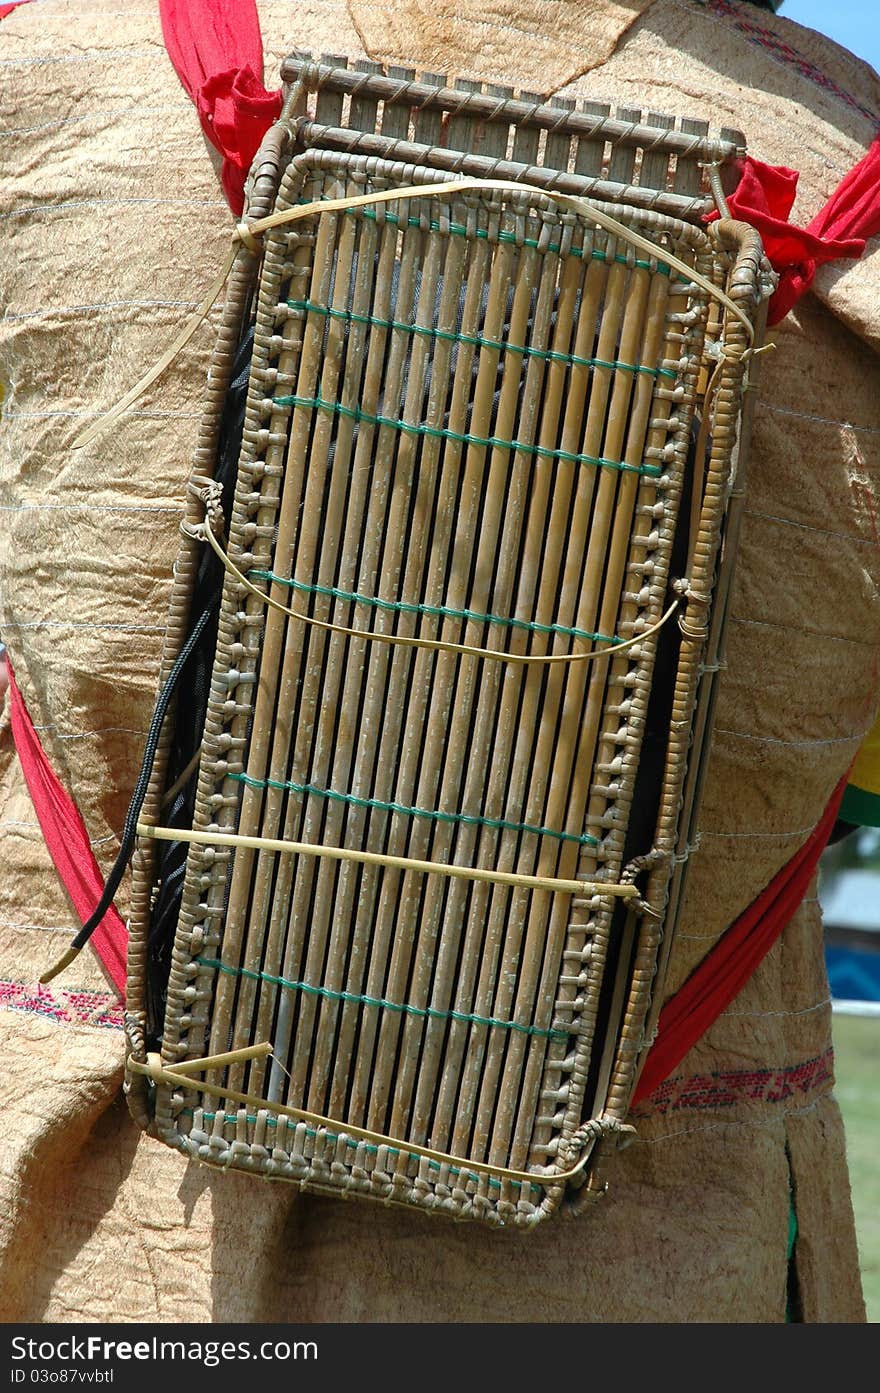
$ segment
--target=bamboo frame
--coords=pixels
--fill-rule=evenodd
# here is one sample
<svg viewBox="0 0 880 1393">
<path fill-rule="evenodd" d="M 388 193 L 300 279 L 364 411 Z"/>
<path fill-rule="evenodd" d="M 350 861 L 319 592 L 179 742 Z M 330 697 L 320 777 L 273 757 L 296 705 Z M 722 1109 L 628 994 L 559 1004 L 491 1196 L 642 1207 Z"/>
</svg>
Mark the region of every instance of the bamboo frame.
<svg viewBox="0 0 880 1393">
<path fill-rule="evenodd" d="M 657 207 L 696 218 L 707 202 L 702 160 L 722 164 L 741 151 L 740 137 L 709 138 L 702 123 L 554 105 L 506 92 L 297 60 L 280 130 L 294 140 L 268 219 L 266 201 L 249 209 L 249 228 L 264 239 L 248 403 L 231 524 L 222 549 L 191 505 L 165 668 L 183 641 L 197 537 L 210 538 L 227 569 L 192 831 L 160 827 L 165 771 L 157 770 L 142 821 L 135 911 L 129 1088 L 142 1123 L 190 1154 L 338 1193 L 357 1193 L 501 1224 L 533 1225 L 559 1209 L 572 1185 L 586 1181 L 575 1206 L 596 1193 L 589 1162 L 595 1143 L 623 1126 L 651 1001 L 660 920 L 669 890 L 705 627 L 757 299 L 760 245 L 728 227 L 712 237 Z M 673 723 L 646 888 L 622 861 L 669 570 L 711 300 L 725 348 L 715 384 L 713 444 L 684 602 Z M 158 1064 L 150 1064 L 142 1009 L 154 839 L 190 842 Z M 593 217 L 534 191 L 532 185 L 605 198 Z M 224 323 L 241 324 L 244 296 L 234 283 Z M 467 151 L 473 121 L 485 120 L 480 157 Z M 577 635 L 616 640 L 583 655 Z M 146 1109 L 145 1077 L 156 1085 L 154 1112 Z M 212 474 L 206 447 L 195 479 Z M 185 1083 L 194 1059 L 207 1077 Z M 627 186 L 641 149 L 639 186 Z"/>
</svg>

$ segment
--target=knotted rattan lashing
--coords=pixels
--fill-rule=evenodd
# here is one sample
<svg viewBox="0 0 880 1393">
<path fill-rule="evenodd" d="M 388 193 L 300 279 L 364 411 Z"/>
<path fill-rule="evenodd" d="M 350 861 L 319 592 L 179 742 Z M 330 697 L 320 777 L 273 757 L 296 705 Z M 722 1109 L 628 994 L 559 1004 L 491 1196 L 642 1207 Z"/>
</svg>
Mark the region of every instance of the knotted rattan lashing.
<svg viewBox="0 0 880 1393">
<path fill-rule="evenodd" d="M 568 106 L 396 70 L 295 59 L 286 64 L 289 98 L 253 172 L 246 230 L 233 268 L 184 522 L 165 664 L 168 672 L 212 583 L 222 594 L 215 638 L 163 738 L 143 814 L 134 871 L 128 1019 L 130 1104 L 146 1127 L 190 1156 L 338 1194 L 361 1195 L 488 1222 L 527 1225 L 602 1192 L 592 1153 L 606 1135 L 620 1132 L 656 1008 L 694 816 L 728 585 L 734 467 L 743 468 L 743 394 L 761 296 L 761 243 L 739 224 L 700 225 L 723 167 L 743 151 L 734 132 L 710 140 L 699 123 Z M 238 465 L 224 481 L 217 462 L 238 451 L 233 376 L 248 382 Z M 198 728 L 189 743 L 178 732 L 195 709 Z"/>
</svg>

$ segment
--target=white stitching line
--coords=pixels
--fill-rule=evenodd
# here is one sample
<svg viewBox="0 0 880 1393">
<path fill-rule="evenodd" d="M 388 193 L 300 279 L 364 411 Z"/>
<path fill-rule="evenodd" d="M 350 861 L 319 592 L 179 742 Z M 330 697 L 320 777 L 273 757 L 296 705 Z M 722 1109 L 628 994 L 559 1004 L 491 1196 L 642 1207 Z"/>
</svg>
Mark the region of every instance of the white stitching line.
<svg viewBox="0 0 880 1393">
<path fill-rule="evenodd" d="M 150 50 L 139 50 L 127 48 L 119 49 L 96 49 L 88 54 L 67 54 L 19 59 L 0 59 L 0 67 L 34 67 L 44 65 L 90 63 L 113 58 L 148 58 L 155 59 L 160 46 L 157 42 Z"/>
<path fill-rule="evenodd" d="M 712 831 L 705 829 L 701 830 L 701 837 L 748 839 L 785 839 L 809 834 L 815 830 L 815 824 L 805 828 L 778 833 L 774 832 L 726 832 Z"/>
<path fill-rule="evenodd" d="M 851 422 L 798 411 L 775 404 L 765 400 L 758 403 L 758 410 L 789 416 L 795 418 L 838 427 L 856 432 L 880 435 L 880 427 L 864 425 L 858 425 Z"/>
<path fill-rule="evenodd" d="M 84 208 L 116 206 L 140 206 L 228 208 L 224 200 L 206 200 L 145 198 L 100 198 L 64 201 L 59 203 L 50 203 L 30 205 L 0 213 L 0 220 L 4 220 L 34 214 Z"/>
<path fill-rule="evenodd" d="M 92 118 L 115 117 L 131 114 L 137 117 L 148 114 L 163 114 L 175 111 L 192 110 L 191 104 L 184 102 L 155 107 L 141 107 L 136 104 L 86 112 L 76 116 L 56 119 L 32 126 L 4 129 L 1 134 L 8 136 L 18 136 L 37 133 L 87 121 Z"/>
<path fill-rule="evenodd" d="M 783 1011 L 735 1011 L 727 1010 L 722 1013 L 722 1017 L 747 1017 L 756 1019 L 777 1018 L 791 1018 L 813 1013 L 831 1005 L 831 996 L 809 1007 L 797 1010 Z"/>
<path fill-rule="evenodd" d="M 107 624 L 91 623 L 75 621 L 20 621 L 4 619 L 0 626 L 4 629 L 67 629 L 107 631 L 165 633 L 165 625 Z"/>
<path fill-rule="evenodd" d="M 860 537 L 853 534 L 838 532 L 806 524 L 802 522 L 752 509 L 743 509 L 746 516 L 767 520 L 788 526 L 836 539 L 847 541 L 854 544 L 876 547 L 876 543 L 873 538 Z"/>
<path fill-rule="evenodd" d="M 92 737 L 112 733 L 122 733 L 145 739 L 147 732 L 134 730 L 129 728 L 111 727 L 90 731 L 61 734 L 56 734 L 55 739 L 60 740 L 73 740 Z M 57 724 L 35 725 L 34 730 L 39 732 L 52 731 L 57 731 Z"/>
<path fill-rule="evenodd" d="M 9 323 L 20 322 L 51 314 L 76 314 L 97 310 L 127 308 L 145 309 L 150 308 L 175 308 L 192 309 L 198 307 L 197 302 L 176 300 L 153 300 L 147 301 L 124 300 L 60 306 L 51 305 L 19 314 L 5 315 L 0 320 L 0 325 Z"/>
<path fill-rule="evenodd" d="M 28 511 L 68 513 L 74 511 L 117 513 L 180 514 L 181 509 L 177 507 L 145 505 L 102 505 L 80 504 L 13 504 L 0 506 L 0 512 L 24 512 Z"/>
<path fill-rule="evenodd" d="M 97 410 L 9 411 L 5 409 L 2 420 L 28 419 L 83 418 L 102 416 L 105 412 Z M 126 414 L 132 417 L 156 419 L 196 419 L 203 413 L 195 411 L 144 410 L 129 410 Z"/>
<path fill-rule="evenodd" d="M 23 828 L 42 832 L 42 828 L 38 822 L 34 822 L 22 820 L 9 819 L 7 820 L 0 820 L 0 827 Z M 117 839 L 114 833 L 101 838 L 90 840 L 89 844 L 94 847 Z"/>
<path fill-rule="evenodd" d="M 829 1086 L 816 1096 L 811 1103 L 801 1108 L 784 1109 L 762 1120 L 740 1119 L 733 1121 L 720 1121 L 697 1127 L 685 1128 L 656 1137 L 649 1138 L 638 1134 L 634 1139 L 635 1145 L 654 1145 L 664 1141 L 708 1131 L 741 1127 L 758 1128 L 758 1129 L 777 1126 L 789 1117 L 805 1115 L 815 1110 L 824 1099 L 833 1095 L 833 1087 Z M 643 1114 L 644 1120 L 648 1120 L 652 1114 L 648 1113 Z M 759 1103 L 763 1101 L 759 1099 L 754 1101 Z"/>
<path fill-rule="evenodd" d="M 51 926 L 47 925 L 20 923 L 12 921 L 0 919 L 0 927 L 7 927 L 18 930 L 27 930 L 68 933 L 77 932 L 79 927 L 72 924 L 58 925 Z"/>
<path fill-rule="evenodd" d="M 730 622 L 735 624 L 766 627 L 782 630 L 789 634 L 805 635 L 813 639 L 832 640 L 855 646 L 861 646 L 872 649 L 876 648 L 876 642 L 808 629 L 804 627 L 764 620 L 741 618 L 737 616 L 730 616 Z"/>
<path fill-rule="evenodd" d="M 872 728 L 871 726 L 853 735 L 837 737 L 802 739 L 792 740 L 744 732 L 716 726 L 715 733 L 742 739 L 765 743 L 775 744 L 787 747 L 814 747 L 861 742 Z"/>
</svg>

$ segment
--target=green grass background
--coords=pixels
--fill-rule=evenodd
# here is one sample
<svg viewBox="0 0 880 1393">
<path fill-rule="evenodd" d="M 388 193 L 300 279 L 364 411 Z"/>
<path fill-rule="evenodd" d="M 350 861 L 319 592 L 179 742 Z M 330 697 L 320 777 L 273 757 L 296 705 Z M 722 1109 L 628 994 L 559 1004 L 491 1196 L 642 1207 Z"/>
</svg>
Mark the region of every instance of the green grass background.
<svg viewBox="0 0 880 1393">
<path fill-rule="evenodd" d="M 868 1320 L 880 1324 L 880 1076 L 880 1017 L 858 1017 L 835 1013 L 833 1020 L 833 1039 L 835 1051 L 836 1094 L 844 1119 L 862 1276 Z"/>
</svg>

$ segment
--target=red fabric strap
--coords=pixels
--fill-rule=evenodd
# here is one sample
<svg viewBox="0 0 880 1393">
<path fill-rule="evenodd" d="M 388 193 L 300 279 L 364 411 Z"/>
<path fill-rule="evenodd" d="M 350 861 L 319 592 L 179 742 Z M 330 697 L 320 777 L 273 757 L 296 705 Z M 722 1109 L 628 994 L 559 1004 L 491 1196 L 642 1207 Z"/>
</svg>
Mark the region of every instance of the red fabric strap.
<svg viewBox="0 0 880 1393">
<path fill-rule="evenodd" d="M 184 87 L 195 104 L 205 136 L 223 157 L 221 180 L 226 198 L 237 217 L 243 212 L 245 179 L 266 131 L 279 116 L 282 103 L 281 90 L 270 92 L 262 84 L 263 60 L 262 42 L 255 0 L 167 0 L 160 0 L 159 8 L 164 41 L 172 63 Z"/>
<path fill-rule="evenodd" d="M 29 0 L 13 0 L 13 3 L 0 4 L 0 21 L 10 14 L 10 13 L 21 5 L 29 2 Z"/>
<path fill-rule="evenodd" d="M 847 174 L 834 193 L 806 229 L 795 228 L 787 221 L 795 200 L 798 172 L 785 167 L 770 166 L 746 156 L 739 185 L 727 200 L 731 216 L 751 224 L 761 235 L 768 258 L 781 279 L 769 304 L 768 323 L 777 324 L 809 288 L 820 265 L 842 258 L 859 258 L 864 252 L 866 239 L 880 233 L 880 137 L 876 138 L 864 158 Z"/>
<path fill-rule="evenodd" d="M 806 892 L 833 829 L 848 778 L 847 774 L 837 785 L 819 823 L 806 842 L 748 909 L 735 921 L 675 995 L 666 1003 L 659 1017 L 657 1037 L 650 1049 L 632 1101 L 634 1105 L 649 1096 L 670 1074 L 741 990 L 793 917 Z"/>
<path fill-rule="evenodd" d="M 104 890 L 104 881 L 93 853 L 82 817 L 52 769 L 35 730 L 25 702 L 16 683 L 8 652 L 6 657 L 12 735 L 28 789 L 52 860 L 82 922 L 92 914 Z M 127 934 L 124 923 L 115 908 L 110 908 L 90 941 L 121 996 L 125 993 Z"/>
</svg>

